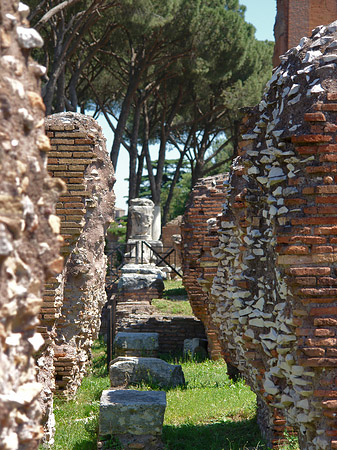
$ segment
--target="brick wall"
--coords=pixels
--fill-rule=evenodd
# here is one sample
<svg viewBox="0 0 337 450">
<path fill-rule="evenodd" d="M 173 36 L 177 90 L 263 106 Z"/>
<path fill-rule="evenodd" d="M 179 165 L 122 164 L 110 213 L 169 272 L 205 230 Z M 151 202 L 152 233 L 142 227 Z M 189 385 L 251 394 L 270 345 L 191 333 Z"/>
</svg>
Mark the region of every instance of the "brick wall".
<svg viewBox="0 0 337 450">
<path fill-rule="evenodd" d="M 162 228 L 162 235 L 161 240 L 163 244 L 163 248 L 164 252 L 173 247 L 175 250 L 174 254 L 168 260 L 170 264 L 176 266 L 174 267 L 181 268 L 181 260 L 180 247 L 179 245 L 173 237 L 181 234 L 180 225 L 181 227 L 182 216 L 179 216 L 169 222 L 164 226 Z"/>
<path fill-rule="evenodd" d="M 48 154 L 48 170 L 55 179 L 61 179 L 66 183 L 67 189 L 60 197 L 56 207 L 56 213 L 60 222 L 63 243 L 61 253 L 65 259 L 65 266 L 61 276 L 51 279 L 46 289 L 40 317 L 41 323 L 40 331 L 50 338 L 55 335 L 55 343 L 53 347 L 56 385 L 57 390 L 68 396 L 74 394 L 85 373 L 92 341 L 97 335 L 101 310 L 106 300 L 105 285 L 106 258 L 104 254 L 104 239 L 106 228 L 112 220 L 114 203 L 112 187 L 114 182 L 113 170 L 105 146 L 105 140 L 97 123 L 91 117 L 73 113 L 64 113 L 49 116 L 46 121 L 46 129 L 53 149 Z"/>
<path fill-rule="evenodd" d="M 326 25 L 337 20 L 337 4 L 336 0 L 300 0 L 277 0 L 277 14 L 274 29 L 275 41 L 275 45 L 273 61 L 276 67 L 279 63 L 279 56 L 285 53 L 288 49 L 296 46 L 302 37 L 306 36 L 309 37 L 313 29 L 320 25 Z"/>
<path fill-rule="evenodd" d="M 217 331 L 212 322 L 210 311 L 214 306 L 207 291 L 212 282 L 217 270 L 218 260 L 212 255 L 211 248 L 218 246 L 218 239 L 217 228 L 214 227 L 217 215 L 221 213 L 223 203 L 226 197 L 224 193 L 223 186 L 228 177 L 224 174 L 206 178 L 199 181 L 194 188 L 191 195 L 183 217 L 181 228 L 182 240 L 183 280 L 193 312 L 204 324 L 208 340 L 209 351 L 212 358 L 219 358 L 221 355 L 221 349 L 218 340 Z M 212 223 L 208 223 L 209 219 Z"/>
<path fill-rule="evenodd" d="M 159 353 L 182 353 L 185 339 L 199 338 L 204 339 L 206 338 L 204 326 L 202 322 L 193 317 L 153 315 L 149 315 L 147 311 L 142 314 L 141 312 L 142 304 L 140 308 L 136 302 L 134 314 L 130 314 L 130 308 L 126 318 L 117 317 L 118 322 L 117 327 L 117 331 L 144 332 L 155 332 L 159 334 Z"/>
<path fill-rule="evenodd" d="M 337 290 L 336 268 L 337 220 L 336 216 L 337 174 L 337 82 L 336 67 L 337 25 L 332 25 L 326 29 L 318 29 L 312 37 L 290 52 L 275 71 L 261 102 L 244 120 L 240 156 L 233 162 L 219 233 L 219 246 L 213 253 L 220 261 L 210 294 L 216 306 L 211 313 L 211 320 L 218 326 L 221 345 L 257 395 L 260 407 L 259 422 L 266 437 L 273 446 L 278 445 L 285 427 L 298 433 L 301 450 L 337 449 L 337 427 L 335 419 L 337 412 L 337 360 L 336 356 Z"/>
</svg>

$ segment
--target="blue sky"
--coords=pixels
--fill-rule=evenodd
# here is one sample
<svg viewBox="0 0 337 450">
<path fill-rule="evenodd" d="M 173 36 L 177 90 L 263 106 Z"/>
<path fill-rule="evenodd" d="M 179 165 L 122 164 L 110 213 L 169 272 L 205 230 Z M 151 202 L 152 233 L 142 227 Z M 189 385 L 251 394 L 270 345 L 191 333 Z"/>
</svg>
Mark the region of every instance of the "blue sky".
<svg viewBox="0 0 337 450">
<path fill-rule="evenodd" d="M 239 0 L 240 4 L 245 5 L 247 9 L 245 15 L 246 21 L 253 24 L 256 29 L 256 38 L 260 40 L 274 40 L 273 32 L 273 28 L 275 20 L 276 10 L 276 0 Z M 125 196 L 128 194 L 128 182 L 124 179 L 128 177 L 128 161 L 129 159 L 127 151 L 122 147 L 121 148 L 116 173 L 116 182 L 114 188 L 116 199 L 116 206 L 120 208 L 127 209 Z M 112 143 L 113 135 L 112 131 L 107 125 L 104 119 L 100 118 L 98 121 L 102 127 L 104 135 L 107 140 L 107 150 L 110 151 Z M 174 157 L 173 153 L 170 157 Z"/>
<path fill-rule="evenodd" d="M 256 38 L 260 40 L 274 40 L 273 32 L 273 28 L 275 20 L 276 12 L 276 0 L 239 0 L 240 4 L 245 5 L 247 9 L 245 15 L 246 21 L 253 24 L 256 29 Z"/>
</svg>

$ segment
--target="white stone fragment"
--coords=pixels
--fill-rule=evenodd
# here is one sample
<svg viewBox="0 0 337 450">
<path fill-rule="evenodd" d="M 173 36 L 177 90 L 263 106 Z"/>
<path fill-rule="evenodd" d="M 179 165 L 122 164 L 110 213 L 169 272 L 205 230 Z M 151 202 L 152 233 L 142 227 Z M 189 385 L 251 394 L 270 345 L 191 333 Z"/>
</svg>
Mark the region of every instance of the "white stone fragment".
<svg viewBox="0 0 337 450">
<path fill-rule="evenodd" d="M 294 95 L 299 91 L 300 87 L 300 85 L 298 84 L 293 84 L 290 90 L 289 89 L 288 97 L 290 97 Z"/>
<path fill-rule="evenodd" d="M 44 340 L 41 334 L 39 333 L 35 333 L 32 338 L 28 338 L 28 341 L 32 346 L 35 352 L 37 352 L 41 347 L 44 343 Z"/>
<path fill-rule="evenodd" d="M 293 404 L 294 404 L 294 402 L 293 398 L 288 395 L 284 394 L 282 394 L 281 397 L 281 403 L 285 406 L 289 406 Z"/>
<path fill-rule="evenodd" d="M 334 61 L 337 59 L 337 54 L 327 54 L 329 55 L 324 55 L 320 58 L 320 62 L 324 64 Z"/>
<path fill-rule="evenodd" d="M 243 140 L 250 140 L 255 139 L 259 136 L 258 135 L 254 133 L 249 133 L 251 134 L 243 134 L 242 137 Z"/>
<path fill-rule="evenodd" d="M 288 105 L 293 105 L 297 103 L 298 103 L 301 98 L 301 94 L 298 94 L 297 96 L 292 99 L 293 100 L 288 101 Z"/>
<path fill-rule="evenodd" d="M 42 38 L 38 32 L 35 29 L 18 26 L 16 29 L 17 33 L 18 41 L 21 47 L 27 49 L 37 48 L 36 47 L 40 48 L 43 46 L 44 42 Z"/>
<path fill-rule="evenodd" d="M 11 14 L 7 14 L 5 15 L 7 19 L 8 19 L 13 23 L 11 24 L 16 24 L 17 20 L 15 16 Z"/>
<path fill-rule="evenodd" d="M 299 75 L 304 73 L 306 74 L 310 72 L 314 69 L 315 66 L 314 65 L 310 65 L 306 67 L 305 68 L 298 71 L 297 70 L 297 74 L 299 74 Z"/>
<path fill-rule="evenodd" d="M 268 182 L 268 178 L 266 177 L 257 177 L 256 179 L 259 183 L 264 184 L 266 184 Z"/>
<path fill-rule="evenodd" d="M 252 326 L 260 327 L 264 327 L 265 325 L 265 323 L 263 319 L 259 318 L 253 318 L 249 320 L 249 324 Z"/>
<path fill-rule="evenodd" d="M 265 390 L 268 394 L 275 395 L 279 392 L 279 390 L 278 388 L 270 379 L 266 379 L 263 384 L 263 386 Z"/>
<path fill-rule="evenodd" d="M 255 166 L 253 166 L 249 168 L 247 172 L 247 173 L 251 175 L 254 174 L 259 174 L 260 170 Z"/>
<path fill-rule="evenodd" d="M 21 100 L 23 100 L 25 96 L 25 90 L 23 84 L 19 81 L 18 80 L 7 77 L 3 77 L 10 86 L 13 94 L 18 96 Z"/>
<path fill-rule="evenodd" d="M 19 13 L 21 18 L 27 18 L 29 14 L 30 10 L 30 8 L 25 4 L 21 2 L 20 1 L 18 7 L 18 11 Z"/>
<path fill-rule="evenodd" d="M 314 86 L 307 92 L 310 92 L 310 96 L 312 94 L 316 94 L 320 93 L 325 92 L 325 89 L 320 85 L 322 84 L 318 84 Z M 308 96 L 308 93 L 307 94 Z"/>
<path fill-rule="evenodd" d="M 10 333 L 12 334 L 8 335 L 5 341 L 5 343 L 9 346 L 17 346 L 20 344 L 21 334 L 19 333 Z"/>
<path fill-rule="evenodd" d="M 283 172 L 282 168 L 278 167 L 273 167 L 270 171 L 268 176 L 270 177 L 268 178 L 276 178 L 284 176 L 284 172 Z"/>
<path fill-rule="evenodd" d="M 320 50 L 309 50 L 306 54 L 304 59 L 303 60 L 304 63 L 309 63 L 313 62 L 313 61 L 321 56 L 322 56 L 322 54 Z"/>
</svg>

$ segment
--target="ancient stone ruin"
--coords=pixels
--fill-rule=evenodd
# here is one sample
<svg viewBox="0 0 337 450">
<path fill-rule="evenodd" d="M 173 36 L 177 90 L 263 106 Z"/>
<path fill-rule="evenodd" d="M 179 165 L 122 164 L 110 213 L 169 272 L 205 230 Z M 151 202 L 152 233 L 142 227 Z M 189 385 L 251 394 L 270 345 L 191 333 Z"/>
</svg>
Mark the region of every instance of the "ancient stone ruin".
<svg viewBox="0 0 337 450">
<path fill-rule="evenodd" d="M 48 159 L 48 168 L 53 176 L 63 179 L 68 189 L 60 198 L 56 206 L 56 212 L 60 220 L 62 237 L 65 239 L 60 253 L 65 257 L 65 265 L 62 274 L 47 284 L 41 315 L 41 332 L 46 333 L 56 332 L 54 351 L 54 358 L 56 385 L 57 390 L 68 396 L 75 393 L 86 371 L 91 346 L 98 333 L 100 312 L 106 300 L 105 285 L 106 258 L 104 254 L 105 232 L 113 218 L 114 196 L 112 188 L 115 180 L 111 163 L 105 145 L 105 141 L 101 129 L 95 120 L 88 116 L 74 113 L 62 113 L 47 117 L 46 127 L 52 146 Z"/>
<path fill-rule="evenodd" d="M 50 178 L 46 170 L 47 154 L 51 147 L 44 129 L 44 105 L 39 93 L 41 76 L 44 70 L 29 57 L 30 49 L 43 46 L 43 41 L 36 31 L 29 28 L 26 18 L 29 11 L 28 7 L 18 1 L 1 1 L 0 14 L 0 171 L 1 182 L 0 193 L 0 262 L 1 268 L 0 337 L 0 449 L 36 449 L 42 434 L 39 398 L 42 387 L 36 380 L 35 363 L 33 356 L 43 344 L 43 339 L 37 331 L 37 318 L 42 302 L 43 284 L 47 277 L 57 275 L 62 269 L 62 259 L 59 255 L 59 224 L 53 210 L 58 196 L 64 187 L 60 180 Z"/>
<path fill-rule="evenodd" d="M 337 21 L 326 27 L 317 27 L 310 39 L 304 37 L 298 46 L 288 51 L 275 71 L 259 105 L 250 112 L 244 121 L 240 155 L 234 161 L 225 191 L 227 197 L 219 224 L 219 243 L 212 254 L 220 261 L 209 293 L 210 319 L 218 327 L 221 346 L 231 363 L 238 368 L 257 395 L 260 408 L 260 425 L 268 441 L 276 446 L 282 436 L 285 425 L 298 432 L 301 448 L 308 450 L 337 449 L 337 400 L 336 377 L 337 373 L 336 340 L 337 311 L 336 246 L 337 241 L 336 196 L 337 147 L 336 143 L 337 101 Z"/>
</svg>

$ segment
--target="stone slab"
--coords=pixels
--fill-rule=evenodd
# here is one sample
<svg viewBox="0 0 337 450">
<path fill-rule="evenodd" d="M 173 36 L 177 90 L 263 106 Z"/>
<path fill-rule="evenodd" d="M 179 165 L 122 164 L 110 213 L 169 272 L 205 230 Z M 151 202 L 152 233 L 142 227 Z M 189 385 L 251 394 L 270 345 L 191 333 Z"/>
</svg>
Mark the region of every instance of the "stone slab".
<svg viewBox="0 0 337 450">
<path fill-rule="evenodd" d="M 145 352 L 158 350 L 159 346 L 159 334 L 157 333 L 122 332 L 118 332 L 115 337 L 114 346 L 116 350 L 120 349 L 124 350 L 128 350 L 147 351 Z"/>
<path fill-rule="evenodd" d="M 99 437 L 117 434 L 123 434 L 144 435 L 148 434 L 155 435 L 160 435 L 162 432 L 162 428 L 166 406 L 166 393 L 162 391 L 147 391 L 125 390 L 104 390 L 101 397 L 100 402 L 99 431 Z"/>
<path fill-rule="evenodd" d="M 119 357 L 111 361 L 109 371 L 111 387 L 126 386 L 129 384 L 135 384 L 143 382 L 153 383 L 161 387 L 174 387 L 185 384 L 184 376 L 181 365 L 170 364 L 158 358 L 146 357 Z"/>
</svg>

